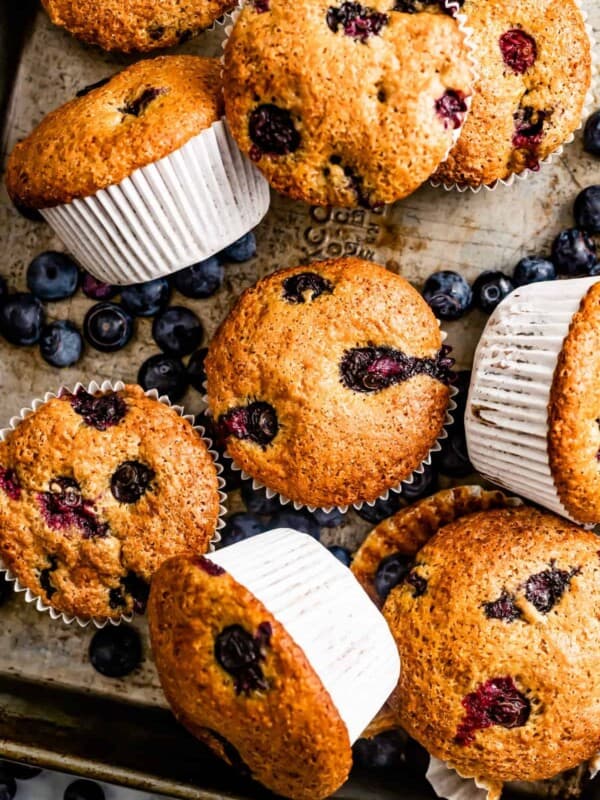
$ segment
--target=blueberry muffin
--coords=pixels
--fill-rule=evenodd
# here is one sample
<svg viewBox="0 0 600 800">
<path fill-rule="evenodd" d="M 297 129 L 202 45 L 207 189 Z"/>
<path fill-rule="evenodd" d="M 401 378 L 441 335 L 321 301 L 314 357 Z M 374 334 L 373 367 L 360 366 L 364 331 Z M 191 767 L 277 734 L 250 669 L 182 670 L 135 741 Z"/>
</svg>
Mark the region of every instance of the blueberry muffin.
<svg viewBox="0 0 600 800">
<path fill-rule="evenodd" d="M 432 754 L 450 765 L 465 777 L 474 777 L 496 793 L 506 781 L 534 781 L 550 778 L 594 756 L 600 748 L 600 652 L 597 645 L 600 634 L 600 564 L 597 537 L 556 516 L 525 507 L 485 511 L 469 515 L 441 528 L 417 555 L 415 564 L 403 582 L 392 590 L 382 610 L 396 640 L 402 664 L 400 682 L 390 701 L 403 727 Z"/>
<path fill-rule="evenodd" d="M 404 279 L 378 265 L 355 258 L 344 258 L 283 270 L 265 278 L 246 291 L 214 335 L 205 363 L 210 411 L 227 443 L 228 453 L 247 474 L 295 503 L 326 508 L 372 501 L 407 478 L 425 460 L 442 432 L 449 403 L 452 360 L 448 358 L 437 321 L 421 296 Z"/>
<path fill-rule="evenodd" d="M 208 27 L 218 18 L 236 4 L 228 0 L 186 0 L 185 4 L 176 0 L 79 0 L 41 0 L 54 24 L 61 26 L 86 43 L 99 46 L 108 51 L 116 50 L 123 52 L 146 52 L 159 48 L 170 47 L 188 40 L 191 36 Z"/>
<path fill-rule="evenodd" d="M 215 463 L 200 435 L 177 411 L 144 394 L 139 386 L 127 386 L 123 390 L 90 394 L 81 387 L 73 394 L 67 391 L 43 404 L 9 433 L 0 445 L 0 556 L 6 568 L 27 588 L 54 609 L 69 616 L 119 619 L 123 614 L 144 610 L 151 576 L 166 558 L 181 553 L 205 553 L 218 525 L 220 497 Z"/>
<path fill-rule="evenodd" d="M 577 0 L 466 0 L 462 10 L 473 33 L 473 41 L 479 64 L 479 73 L 470 113 L 457 144 L 446 161 L 440 167 L 436 176 L 441 182 L 476 187 L 490 184 L 526 169 L 537 170 L 542 161 L 569 140 L 581 123 L 586 95 L 590 88 L 592 77 L 591 44 Z"/>
<path fill-rule="evenodd" d="M 282 0 L 255 0 L 244 5 L 225 48 L 224 90 L 227 119 L 241 150 L 254 160 L 274 188 L 288 196 L 318 205 L 375 207 L 407 196 L 430 176 L 452 147 L 467 112 L 472 80 L 468 46 L 456 20 L 436 3 L 420 3 L 409 0 L 375 0 L 369 5 L 343 0 L 300 0 L 292 5 Z M 415 13 L 425 8 L 439 13 Z"/>
<path fill-rule="evenodd" d="M 166 561 L 154 578 L 149 603 L 149 621 L 153 653 L 165 695 L 179 721 L 233 767 L 258 780 L 274 792 L 294 800 L 316 800 L 329 796 L 345 781 L 351 766 L 351 746 L 393 690 L 400 671 L 395 643 L 383 619 L 349 571 L 312 537 L 283 528 L 232 545 L 206 557 L 182 556 Z"/>
</svg>

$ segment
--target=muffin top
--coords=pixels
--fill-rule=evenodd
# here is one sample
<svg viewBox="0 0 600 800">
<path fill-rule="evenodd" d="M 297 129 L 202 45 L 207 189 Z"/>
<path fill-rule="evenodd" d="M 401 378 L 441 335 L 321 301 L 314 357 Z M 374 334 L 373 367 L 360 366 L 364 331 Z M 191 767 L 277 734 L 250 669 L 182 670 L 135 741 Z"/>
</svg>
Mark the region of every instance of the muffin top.
<svg viewBox="0 0 600 800">
<path fill-rule="evenodd" d="M 592 757 L 600 749 L 600 566 L 597 537 L 560 518 L 528 507 L 479 512 L 442 527 L 417 556 L 416 564 L 408 578 L 389 595 L 383 611 L 397 642 L 402 663 L 402 675 L 391 702 L 404 728 L 432 753 L 455 768 L 465 777 L 477 777 L 492 786 L 514 780 L 532 781 L 551 777 Z"/>
<path fill-rule="evenodd" d="M 446 13 L 413 13 L 424 5 L 408 0 L 375 0 L 368 6 L 345 0 L 332 5 L 331 0 L 300 0 L 292 5 L 282 0 L 256 0 L 244 6 L 225 48 L 224 90 L 227 119 L 239 145 L 257 164 L 275 189 L 292 197 L 320 205 L 373 207 L 405 197 L 427 179 L 447 154 L 464 119 L 471 90 L 471 72 L 467 44 L 456 20 Z M 437 3 L 424 8 L 440 10 Z"/>
<path fill-rule="evenodd" d="M 442 182 L 476 186 L 490 183 L 527 169 L 537 170 L 541 161 L 566 142 L 581 123 L 586 94 L 591 86 L 592 70 L 590 40 L 577 0 L 465 0 L 462 11 L 466 15 L 478 59 L 479 73 L 470 113 L 455 147 L 436 175 Z"/>
<path fill-rule="evenodd" d="M 34 131 L 14 148 L 8 160 L 6 179 L 8 191 L 14 202 L 26 207 L 47 208 L 92 195 L 99 190 L 118 183 L 133 172 L 170 154 L 219 119 L 221 114 L 220 66 L 218 60 L 191 56 L 166 56 L 137 63 L 114 76 L 107 82 L 74 99 L 47 115 Z"/>
<path fill-rule="evenodd" d="M 589 289 L 572 321 L 555 369 L 550 395 L 548 451 L 553 478 L 561 501 L 571 516 L 582 523 L 597 523 L 600 519 L 600 389 L 598 379 L 600 364 L 600 281 Z"/>
<path fill-rule="evenodd" d="M 298 800 L 315 800 L 331 795 L 345 780 L 352 764 L 348 731 L 326 690 L 304 653 L 270 611 L 249 591 L 216 563 L 204 557 L 186 556 L 168 560 L 155 576 L 149 603 L 149 622 L 153 653 L 165 695 L 179 721 L 233 767 L 263 783 L 278 794 Z"/>
<path fill-rule="evenodd" d="M 81 0 L 41 0 L 54 24 L 62 26 L 80 39 L 90 44 L 98 45 L 106 50 L 131 51 L 145 52 L 182 43 L 199 31 L 208 27 L 219 17 L 236 4 L 228 0 L 188 0 L 183 4 L 177 0 Z"/>
<path fill-rule="evenodd" d="M 139 386 L 126 386 L 122 391 L 91 394 L 82 389 L 47 401 L 17 426 L 0 445 L 0 555 L 6 567 L 28 588 L 52 607 L 71 616 L 113 618 L 144 608 L 150 579 L 163 560 L 178 553 L 205 553 L 216 529 L 220 509 L 216 466 L 197 430 L 174 409 L 144 394 Z"/>
<path fill-rule="evenodd" d="M 323 261 L 274 273 L 245 291 L 212 340 L 205 363 L 210 411 L 227 441 L 228 454 L 250 475 L 294 502 L 317 507 L 331 507 L 372 500 L 408 477 L 425 459 L 443 429 L 449 397 L 450 361 L 443 347 L 438 323 L 424 300 L 404 279 L 373 263 L 353 258 Z"/>
</svg>

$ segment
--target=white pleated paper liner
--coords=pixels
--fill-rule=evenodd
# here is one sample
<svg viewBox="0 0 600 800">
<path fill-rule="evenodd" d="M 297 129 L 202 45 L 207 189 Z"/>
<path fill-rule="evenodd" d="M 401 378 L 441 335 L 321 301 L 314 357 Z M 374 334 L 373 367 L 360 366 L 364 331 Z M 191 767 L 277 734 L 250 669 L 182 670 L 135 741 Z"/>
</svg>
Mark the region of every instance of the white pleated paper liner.
<svg viewBox="0 0 600 800">
<path fill-rule="evenodd" d="M 240 151 L 231 136 L 224 120 L 220 120 L 191 139 L 179 149 L 157 161 L 134 171 L 128 178 L 89 197 L 76 199 L 70 203 L 40 210 L 43 216 L 79 263 L 95 277 L 105 282 L 119 285 L 147 281 L 168 275 L 213 255 L 244 235 L 258 224 L 268 210 L 270 197 L 268 183 L 257 168 Z"/>
<path fill-rule="evenodd" d="M 600 59 L 598 49 L 599 45 L 595 37 L 594 31 L 588 20 L 588 15 L 579 0 L 575 0 L 583 18 L 590 43 L 592 62 L 591 82 L 585 97 L 580 123 L 577 127 L 559 147 L 545 158 L 539 161 L 539 168 L 535 170 L 527 168 L 518 173 L 513 173 L 504 179 L 499 179 L 489 184 L 482 184 L 475 186 L 467 184 L 459 184 L 455 182 L 447 182 L 432 177 L 429 182 L 435 189 L 440 187 L 449 192 L 454 191 L 461 193 L 469 192 L 477 194 L 483 190 L 488 191 L 495 191 L 498 186 L 510 187 L 517 181 L 525 181 L 533 175 L 537 175 L 539 171 L 549 165 L 563 154 L 565 146 L 571 144 L 575 139 L 577 132 L 583 128 L 587 118 L 595 108 L 595 93 L 600 90 L 599 75 L 599 65 Z"/>
<path fill-rule="evenodd" d="M 0 572 L 4 572 L 6 580 L 12 583 L 15 592 L 24 594 L 24 598 L 27 603 L 33 603 L 38 612 L 47 612 L 52 620 L 60 620 L 66 624 L 76 623 L 83 628 L 91 623 L 98 628 L 102 628 L 109 623 L 115 626 L 124 621 L 129 623 L 135 614 L 122 615 L 119 619 L 107 618 L 71 616 L 52 607 L 30 589 L 20 583 L 19 579 L 5 566 L 0 557 Z M 172 404 L 167 396 L 160 396 L 155 388 L 144 392 L 144 394 L 172 408 L 184 419 L 190 423 L 202 438 L 214 462 L 217 474 L 219 501 L 219 515 L 215 531 L 209 545 L 210 551 L 214 551 L 216 544 L 221 540 L 220 531 L 225 525 L 224 519 L 226 495 L 223 491 L 225 482 L 221 476 L 223 468 L 219 461 L 218 455 L 212 448 L 212 441 L 205 437 L 204 427 L 194 425 L 194 416 L 185 414 L 183 407 Z M 11 418 L 8 427 L 0 430 L 0 440 L 4 440 L 22 421 L 36 411 L 45 403 L 66 391 L 74 393 L 83 387 L 90 395 L 99 392 L 117 392 L 125 388 L 125 384 L 121 381 L 114 382 L 106 380 L 100 384 L 94 380 L 86 386 L 79 382 L 73 388 L 61 386 L 57 392 L 47 392 L 44 397 L 34 399 L 29 407 L 22 408 L 19 414 Z"/>
<path fill-rule="evenodd" d="M 465 417 L 465 428 L 469 458 L 479 472 L 494 483 L 529 499 L 562 516 L 574 521 L 558 497 L 550 467 L 547 437 L 550 396 L 555 368 L 573 317 L 586 293 L 600 278 L 596 277 L 534 284 L 517 289 L 504 300 L 489 319 L 476 351 Z"/>
<path fill-rule="evenodd" d="M 400 661 L 396 645 L 386 622 L 350 571 L 324 547 L 310 536 L 291 529 L 277 529 L 232 545 L 210 555 L 210 559 L 222 567 L 268 609 L 302 650 L 332 700 L 347 728 L 352 744 L 376 715 L 396 686 L 400 673 Z"/>
</svg>

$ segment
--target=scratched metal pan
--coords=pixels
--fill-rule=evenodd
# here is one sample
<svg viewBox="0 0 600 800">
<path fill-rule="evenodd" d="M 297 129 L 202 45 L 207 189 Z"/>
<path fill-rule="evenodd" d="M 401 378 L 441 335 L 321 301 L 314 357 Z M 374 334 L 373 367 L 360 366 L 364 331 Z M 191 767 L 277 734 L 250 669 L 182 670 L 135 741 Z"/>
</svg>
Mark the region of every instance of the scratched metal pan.
<svg viewBox="0 0 600 800">
<path fill-rule="evenodd" d="M 87 654 L 92 632 L 54 622 L 15 596 L 0 609 L 0 755 L 182 798 L 257 798 L 270 796 L 220 763 L 174 722 L 166 707 L 150 655 L 144 620 L 135 621 L 144 641 L 144 659 L 138 670 L 123 680 L 106 679 L 92 669 Z M 546 252 L 555 232 L 570 225 L 570 205 L 577 189 L 600 179 L 600 163 L 584 156 L 579 139 L 552 166 L 525 183 L 491 193 L 461 195 L 425 187 L 400 205 L 378 212 L 315 209 L 274 196 L 271 210 L 257 231 L 258 256 L 248 263 L 228 267 L 224 286 L 211 300 L 185 301 L 203 319 L 207 341 L 239 292 L 273 269 L 318 259 L 354 253 L 381 262 L 418 285 L 435 269 L 456 269 L 472 280 L 482 269 L 509 269 L 524 252 Z M 0 0 L 0 106 L 3 116 L 1 159 L 48 111 L 75 95 L 77 90 L 114 72 L 132 60 L 85 47 L 51 25 L 34 0 Z M 138 320 L 135 340 L 120 354 L 101 354 L 88 349 L 78 367 L 57 372 L 44 363 L 36 349 L 18 349 L 0 341 L 0 427 L 32 399 L 64 383 L 107 378 L 134 381 L 141 362 L 155 351 L 148 320 Z M 14 289 L 25 289 L 25 267 L 41 250 L 62 248 L 48 227 L 25 220 L 12 209 L 2 184 L 0 191 L 0 271 Z M 340 799 L 423 800 L 434 795 L 424 782 L 409 783 L 402 777 L 355 773 L 337 795 Z M 474 311 L 462 321 L 446 326 L 459 368 L 468 368 L 485 317 Z M 351 511 L 339 530 L 324 533 L 324 541 L 356 546 L 369 527 Z M 66 302 L 47 305 L 49 319 L 69 318 L 80 323 L 90 302 L 80 294 Z M 219 26 L 181 48 L 185 52 L 219 55 L 224 30 Z M 190 413 L 201 410 L 200 396 L 191 389 L 184 401 Z M 588 0 L 591 19 L 600 28 L 600 3 Z M 242 506 L 235 492 L 228 503 L 233 511 Z"/>
</svg>

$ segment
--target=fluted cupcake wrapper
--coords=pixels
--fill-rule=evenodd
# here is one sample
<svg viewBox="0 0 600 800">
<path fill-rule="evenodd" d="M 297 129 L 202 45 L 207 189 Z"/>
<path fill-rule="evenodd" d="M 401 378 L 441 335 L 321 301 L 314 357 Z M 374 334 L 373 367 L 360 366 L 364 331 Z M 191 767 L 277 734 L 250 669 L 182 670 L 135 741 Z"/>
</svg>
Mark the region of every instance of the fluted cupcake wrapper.
<svg viewBox="0 0 600 800">
<path fill-rule="evenodd" d="M 586 293 L 600 278 L 590 278 L 528 285 L 516 290 L 500 305 L 489 319 L 475 354 L 471 384 L 465 417 L 465 429 L 470 460 L 480 473 L 498 485 L 525 497 L 569 519 L 573 519 L 560 501 L 551 472 L 548 450 L 548 409 L 555 368 L 573 317 Z"/>
<path fill-rule="evenodd" d="M 290 529 L 277 529 L 224 548 L 209 556 L 258 599 L 278 621 L 301 649 L 330 696 L 347 728 L 351 743 L 355 741 L 375 716 L 396 686 L 400 672 L 400 661 L 397 648 L 387 624 L 351 572 L 324 547 L 310 536 Z"/>
<path fill-rule="evenodd" d="M 114 626 L 131 621 L 135 614 L 123 614 L 119 619 L 72 616 L 58 610 L 47 603 L 43 598 L 21 583 L 15 574 L 5 566 L 0 556 L 0 572 L 5 572 L 5 579 L 13 584 L 13 588 L 16 593 L 24 593 L 25 602 L 34 604 L 37 611 L 47 613 L 54 620 L 60 620 L 67 625 L 74 622 L 82 628 L 92 624 L 97 628 L 102 628 L 109 623 Z M 175 410 L 181 417 L 189 422 L 199 434 L 204 442 L 214 462 L 217 473 L 219 500 L 219 515 L 215 531 L 209 545 L 210 551 L 214 551 L 216 545 L 221 541 L 220 531 L 225 525 L 224 517 L 226 513 L 225 503 L 227 498 L 223 490 L 225 482 L 221 475 L 223 468 L 216 451 L 212 449 L 213 441 L 206 437 L 204 428 L 194 424 L 194 416 L 185 414 L 183 406 L 173 405 L 167 396 L 160 396 L 155 388 L 145 392 L 145 396 L 153 398 Z M 10 419 L 9 426 L 0 430 L 0 441 L 4 440 L 25 419 L 47 402 L 67 391 L 74 393 L 82 388 L 91 394 L 98 392 L 120 391 L 126 386 L 122 381 L 105 380 L 100 383 L 93 381 L 86 386 L 79 381 L 73 388 L 62 386 L 55 392 L 48 392 L 41 398 L 34 399 L 29 407 L 22 408 L 19 414 Z"/>
<path fill-rule="evenodd" d="M 490 184 L 481 184 L 477 186 L 465 185 L 454 182 L 445 182 L 432 177 L 428 183 L 435 188 L 442 188 L 448 192 L 456 191 L 460 193 L 470 192 L 476 194 L 482 191 L 495 191 L 499 186 L 510 187 L 517 181 L 523 181 L 538 173 L 543 168 L 549 165 L 556 159 L 560 157 L 564 151 L 564 147 L 572 143 L 575 139 L 577 132 L 582 129 L 588 116 L 593 112 L 595 105 L 595 95 L 600 89 L 600 78 L 599 65 L 600 61 L 599 44 L 596 40 L 592 26 L 588 21 L 588 15 L 579 0 L 575 0 L 585 22 L 585 27 L 589 38 L 592 58 L 592 72 L 590 85 L 585 97 L 580 124 L 558 148 L 545 158 L 540 160 L 538 170 L 527 168 L 519 173 L 512 173 L 507 179 L 499 179 Z M 445 160 L 447 159 L 451 151 L 449 151 Z"/>
<path fill-rule="evenodd" d="M 225 121 L 221 120 L 191 139 L 179 149 L 157 161 L 134 171 L 128 178 L 89 197 L 76 199 L 70 203 L 40 210 L 43 216 L 79 263 L 99 280 L 114 284 L 128 284 L 147 281 L 168 275 L 213 255 L 241 237 L 257 225 L 268 210 L 270 198 L 268 183 L 257 168 L 240 151 L 231 136 Z"/>
</svg>

